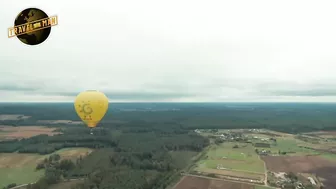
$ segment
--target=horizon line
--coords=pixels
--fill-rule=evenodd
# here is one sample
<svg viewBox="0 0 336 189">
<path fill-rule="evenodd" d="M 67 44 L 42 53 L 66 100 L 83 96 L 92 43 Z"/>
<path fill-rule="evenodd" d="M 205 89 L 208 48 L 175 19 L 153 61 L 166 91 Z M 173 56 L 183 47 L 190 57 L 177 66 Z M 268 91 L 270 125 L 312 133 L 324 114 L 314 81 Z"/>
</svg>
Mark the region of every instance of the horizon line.
<svg viewBox="0 0 336 189">
<path fill-rule="evenodd" d="M 175 102 L 157 101 L 150 102 L 136 101 L 132 102 L 126 101 L 122 102 L 118 101 L 119 102 L 109 101 L 109 103 L 336 103 L 336 101 L 329 101 L 331 102 L 323 101 L 314 101 L 310 102 L 306 101 L 259 101 L 261 102 L 255 101 L 217 101 L 199 102 Z M 75 103 L 72 101 L 32 101 L 0 101 L 0 103 Z"/>
</svg>

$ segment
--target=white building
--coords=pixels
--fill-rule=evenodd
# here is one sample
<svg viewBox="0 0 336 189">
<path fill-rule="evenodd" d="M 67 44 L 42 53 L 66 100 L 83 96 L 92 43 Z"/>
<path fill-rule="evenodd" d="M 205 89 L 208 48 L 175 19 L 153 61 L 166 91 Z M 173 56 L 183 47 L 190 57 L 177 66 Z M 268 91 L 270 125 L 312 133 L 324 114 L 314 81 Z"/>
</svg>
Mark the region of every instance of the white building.
<svg viewBox="0 0 336 189">
<path fill-rule="evenodd" d="M 316 185 L 316 183 L 313 178 L 309 177 L 307 178 L 310 180 L 311 184 Z"/>
</svg>

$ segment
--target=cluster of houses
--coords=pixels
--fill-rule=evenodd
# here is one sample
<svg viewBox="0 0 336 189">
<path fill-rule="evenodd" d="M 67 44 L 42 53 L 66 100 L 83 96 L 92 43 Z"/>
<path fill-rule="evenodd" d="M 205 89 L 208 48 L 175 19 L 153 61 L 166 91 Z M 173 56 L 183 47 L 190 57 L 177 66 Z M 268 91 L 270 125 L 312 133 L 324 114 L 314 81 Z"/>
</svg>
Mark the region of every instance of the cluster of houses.
<svg viewBox="0 0 336 189">
<path fill-rule="evenodd" d="M 305 189 L 305 187 L 303 183 L 296 179 L 297 180 L 291 180 L 294 179 L 287 176 L 289 174 L 282 172 L 276 173 L 272 172 L 274 173 L 270 173 L 278 179 L 275 183 L 276 186 L 283 188 L 285 188 L 286 184 L 288 187 L 288 184 L 293 186 L 296 189 Z M 312 177 L 308 177 L 308 179 L 313 186 L 316 186 L 317 184 L 313 178 Z"/>
<path fill-rule="evenodd" d="M 218 131 L 218 129 L 195 129 L 194 132 L 199 133 L 205 132 L 208 133 L 217 133 Z"/>
<path fill-rule="evenodd" d="M 193 131 L 199 134 L 202 132 L 198 129 L 196 129 Z"/>
<path fill-rule="evenodd" d="M 260 150 L 256 149 L 256 153 L 260 155 L 264 155 L 265 156 L 271 153 L 271 151 L 270 150 L 266 150 L 264 149 Z"/>
<path fill-rule="evenodd" d="M 238 141 L 243 139 L 243 135 L 240 133 L 223 133 L 219 135 L 217 135 L 220 139 L 225 140 L 231 140 Z"/>
<path fill-rule="evenodd" d="M 276 139 L 274 138 L 267 138 L 263 137 L 253 136 L 253 139 L 257 139 L 263 141 L 271 141 L 276 142 Z"/>
<path fill-rule="evenodd" d="M 203 132 L 207 132 L 214 133 L 214 137 L 215 136 L 225 141 L 240 141 L 246 139 L 241 132 L 230 132 L 230 130 L 229 130 L 226 132 L 217 132 L 219 131 L 215 129 L 211 129 L 205 130 L 196 129 L 193 131 L 199 134 Z"/>
<path fill-rule="evenodd" d="M 258 133 L 263 131 L 259 129 L 249 129 L 248 131 L 253 132 L 255 132 Z"/>
</svg>

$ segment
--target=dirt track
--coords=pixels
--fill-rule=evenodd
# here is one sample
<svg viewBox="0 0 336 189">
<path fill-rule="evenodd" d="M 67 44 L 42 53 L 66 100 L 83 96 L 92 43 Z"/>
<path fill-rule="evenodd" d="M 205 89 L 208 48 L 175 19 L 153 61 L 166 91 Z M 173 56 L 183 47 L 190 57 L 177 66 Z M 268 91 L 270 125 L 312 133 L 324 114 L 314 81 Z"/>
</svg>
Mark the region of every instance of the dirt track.
<svg viewBox="0 0 336 189">
<path fill-rule="evenodd" d="M 254 186 L 249 184 L 241 183 L 226 181 L 215 180 L 203 178 L 187 176 L 186 176 L 182 178 L 182 179 L 177 185 L 174 189 L 254 189 Z"/>
</svg>

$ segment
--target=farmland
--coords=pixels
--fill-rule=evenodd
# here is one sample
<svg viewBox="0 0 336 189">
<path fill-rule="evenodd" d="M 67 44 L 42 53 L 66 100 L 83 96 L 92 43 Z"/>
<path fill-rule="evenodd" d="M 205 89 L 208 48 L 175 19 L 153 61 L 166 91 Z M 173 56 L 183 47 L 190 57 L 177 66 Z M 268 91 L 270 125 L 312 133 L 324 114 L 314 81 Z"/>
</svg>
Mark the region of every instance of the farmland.
<svg viewBox="0 0 336 189">
<path fill-rule="evenodd" d="M 259 159 L 258 155 L 255 154 L 253 146 L 249 144 L 236 148 L 232 147 L 238 144 L 232 143 L 223 143 L 225 144 L 216 145 L 209 149 L 207 153 L 206 158 L 198 162 L 196 170 L 205 172 L 209 169 L 216 169 L 219 165 L 224 170 L 233 170 L 239 172 L 244 172 L 254 174 L 254 173 L 259 174 L 264 172 L 264 167 L 263 162 Z"/>
<path fill-rule="evenodd" d="M 300 179 L 293 182 L 296 187 L 302 184 L 309 184 L 308 177 L 314 177 L 319 187 L 322 183 L 327 188 L 336 185 L 334 182 L 336 179 L 333 175 L 336 171 L 336 155 L 333 151 L 335 144 L 333 140 L 327 140 L 321 136 L 300 134 L 296 135 L 265 130 L 252 129 L 250 130 L 236 129 L 238 130 L 196 130 L 196 132 L 210 139 L 212 144 L 204 153 L 203 157 L 193 166 L 189 176 L 197 176 L 210 177 L 229 181 L 238 181 L 253 184 L 265 184 L 257 187 L 268 187 L 269 183 L 276 187 L 276 183 L 285 183 L 289 178 L 284 177 L 280 178 L 274 177 L 274 175 L 285 173 L 285 175 L 289 173 L 293 173 Z M 195 187 L 185 183 L 189 183 L 193 179 L 201 185 L 205 185 L 208 187 L 217 188 L 211 184 L 213 181 L 198 180 L 195 178 L 183 178 L 187 180 L 182 182 L 187 187 Z M 233 186 L 244 188 L 249 186 Z M 323 137 L 327 134 L 323 132 Z"/>
<path fill-rule="evenodd" d="M 336 164 L 332 162 L 318 156 L 264 156 L 263 159 L 266 163 L 269 170 L 276 172 L 289 172 L 306 173 L 314 171 L 316 169 L 320 169 L 326 167 L 332 168 L 336 168 Z"/>
<path fill-rule="evenodd" d="M 15 153 L 0 153 L 0 188 L 5 186 L 11 183 L 22 184 L 30 183 L 34 182 L 40 178 L 44 174 L 43 170 L 41 171 L 35 171 L 36 165 L 50 155 L 27 154 Z M 63 149 L 54 153 L 60 154 L 61 159 L 72 159 L 80 156 L 84 156 L 92 151 L 92 150 L 85 148 L 71 148 L 67 149 Z"/>
<path fill-rule="evenodd" d="M 91 153 L 94 150 L 87 148 L 65 148 L 63 149 L 62 149 L 54 153 L 54 154 L 56 153 L 60 155 L 61 157 L 61 159 L 71 159 L 73 160 L 79 157 L 79 156 L 83 156 L 83 157 Z"/>
<path fill-rule="evenodd" d="M 1 143 L 1 149 L 3 153 L 32 153 L 49 154 L 61 149 L 63 158 L 71 159 L 73 151 L 65 148 L 70 147 L 82 147 L 95 148 L 94 152 L 82 159 L 75 160 L 75 167 L 68 171 L 55 167 L 65 173 L 50 180 L 67 178 L 86 179 L 81 188 L 97 187 L 116 188 L 163 188 L 174 185 L 173 181 L 177 181 L 181 173 L 185 178 L 194 177 L 211 180 L 210 187 L 215 188 L 222 183 L 226 187 L 262 189 L 270 187 L 266 185 L 302 182 L 309 185 L 308 177 L 312 177 L 319 185 L 323 181 L 327 189 L 336 187 L 328 180 L 336 180 L 313 173 L 293 173 L 298 177 L 299 181 L 289 180 L 295 178 L 292 174 L 272 171 L 270 165 L 264 166 L 263 159 L 272 157 L 291 158 L 310 156 L 327 160 L 332 164 L 336 160 L 335 147 L 335 138 L 331 130 L 335 130 L 335 117 L 336 109 L 334 104 L 210 104 L 162 104 L 158 103 L 150 104 L 113 104 L 113 108 L 105 116 L 101 126 L 94 131 L 94 135 L 90 135 L 88 129 L 77 124 L 80 120 L 74 111 L 72 103 L 48 104 L 34 103 L 28 104 L 10 103 L 0 105 L 0 114 L 5 116 L 0 117 L 0 125 L 9 125 L 19 127 L 44 125 L 46 129 L 53 127 L 63 134 L 57 136 L 55 132 L 46 131 L 48 136 L 38 136 L 28 139 Z M 322 164 L 318 171 L 313 169 L 311 172 L 336 174 L 333 170 L 327 170 Z M 35 156 L 23 161 L 34 163 Z M 36 188 L 49 188 L 41 182 Z M 288 171 L 294 171 L 296 165 L 290 165 Z M 14 134 L 27 134 L 28 132 L 20 130 Z M 35 166 L 24 175 L 34 176 L 31 172 Z M 44 169 L 49 175 L 56 171 Z M 3 135 L 11 136 L 5 131 L 0 131 Z M 62 188 L 69 182 L 57 185 Z M 86 177 L 93 172 L 96 177 Z M 257 185 L 250 180 L 259 181 L 260 185 Z M 191 184 L 188 188 L 199 188 Z M 317 135 L 315 131 L 325 130 Z M 46 173 L 41 181 L 48 178 Z M 28 164 L 18 164 L 17 168 Z M 314 160 L 308 160 L 317 163 L 324 163 Z M 199 128 L 200 133 L 193 132 Z M 27 136 L 20 136 L 16 138 L 24 138 Z M 77 154 L 87 154 L 83 151 Z M 272 179 L 275 183 L 268 183 Z M 95 182 L 96 186 L 91 185 Z M 260 129 L 266 128 L 271 130 Z"/>
<path fill-rule="evenodd" d="M 331 161 L 325 158 L 318 156 L 279 156 L 277 157 L 267 156 L 263 158 L 266 163 L 269 170 L 273 172 L 283 172 L 306 173 L 310 173 L 316 175 L 322 179 L 320 180 L 325 180 L 323 185 L 331 187 L 336 185 L 336 178 L 334 173 L 336 172 L 336 165 L 335 161 Z"/>
<path fill-rule="evenodd" d="M 0 141 L 5 140 L 16 139 L 29 138 L 33 136 L 42 135 L 40 134 L 52 135 L 59 134 L 58 132 L 54 132 L 55 130 L 55 128 L 44 127 L 40 126 L 26 126 L 18 127 L 4 126 L 0 126 Z"/>
<path fill-rule="evenodd" d="M 27 119 L 31 117 L 32 116 L 28 116 L 19 114 L 0 114 L 0 120 L 2 121 L 6 120 L 10 120 L 14 121 Z"/>
<path fill-rule="evenodd" d="M 265 167 L 264 162 L 260 159 L 258 154 L 256 154 L 253 144 L 236 141 L 232 141 L 222 142 L 218 143 L 214 142 L 213 133 L 211 137 L 211 132 L 205 132 L 205 136 L 209 137 L 212 138 L 212 145 L 207 149 L 206 153 L 203 158 L 199 160 L 193 168 L 193 171 L 201 175 L 213 174 L 218 178 L 224 178 L 232 180 L 242 180 L 255 183 L 263 183 L 265 179 Z M 225 132 L 227 131 L 223 130 L 218 132 Z M 201 134 L 204 135 L 203 131 Z"/>
<path fill-rule="evenodd" d="M 43 159 L 43 156 L 38 155 L 34 154 L 22 154 L 12 153 L 10 154 L 0 154 L 0 187 L 3 187 L 9 184 L 13 183 L 22 184 L 34 182 L 42 176 L 44 172 L 42 171 L 35 171 L 35 168 L 38 162 Z"/>
</svg>

